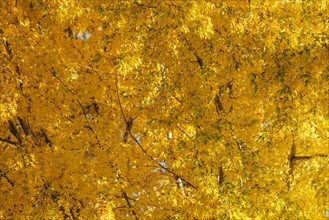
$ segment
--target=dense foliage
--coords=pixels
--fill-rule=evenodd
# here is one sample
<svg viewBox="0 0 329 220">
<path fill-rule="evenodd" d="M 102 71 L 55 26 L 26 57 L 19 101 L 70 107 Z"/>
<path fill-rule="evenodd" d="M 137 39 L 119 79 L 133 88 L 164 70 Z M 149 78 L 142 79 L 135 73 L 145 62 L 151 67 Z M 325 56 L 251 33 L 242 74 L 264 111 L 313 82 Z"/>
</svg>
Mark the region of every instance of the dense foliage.
<svg viewBox="0 0 329 220">
<path fill-rule="evenodd" d="M 0 127 L 0 218 L 65 219 L 280 219 L 324 219 L 329 208 L 329 26 L 328 0 L 274 0 L 254 1 L 180 0 L 166 1 L 144 0 L 50 0 L 2 0 L 0 4 L 0 63 Z"/>
</svg>

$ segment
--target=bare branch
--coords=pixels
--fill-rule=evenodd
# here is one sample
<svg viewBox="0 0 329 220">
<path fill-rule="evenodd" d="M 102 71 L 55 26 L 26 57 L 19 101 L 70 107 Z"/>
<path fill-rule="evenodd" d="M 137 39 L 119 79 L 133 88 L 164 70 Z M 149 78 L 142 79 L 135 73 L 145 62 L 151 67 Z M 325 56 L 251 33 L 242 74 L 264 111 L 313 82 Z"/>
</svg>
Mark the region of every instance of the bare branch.
<svg viewBox="0 0 329 220">
<path fill-rule="evenodd" d="M 289 163 L 289 169 L 287 179 L 287 186 L 288 190 L 290 189 L 293 179 L 294 163 L 295 161 L 294 160 L 296 157 L 296 146 L 294 142 L 294 139 L 292 145 L 292 146 L 290 150 L 290 153 L 288 157 Z"/>
<path fill-rule="evenodd" d="M 9 125 L 10 131 L 16 138 L 19 144 L 23 143 L 22 142 L 22 138 L 16 127 L 16 126 L 13 121 L 9 120 L 8 123 L 9 121 Z"/>
<path fill-rule="evenodd" d="M 8 172 L 4 172 L 3 170 L 0 170 L 0 179 L 2 177 L 6 179 L 13 188 L 15 184 L 14 183 L 14 182 L 9 179 L 7 175 Z"/>
<path fill-rule="evenodd" d="M 220 186 L 224 183 L 224 173 L 222 165 L 220 165 L 219 170 L 218 178 L 218 182 Z"/>
<path fill-rule="evenodd" d="M 86 112 L 83 106 L 82 105 L 82 104 L 78 98 L 77 101 L 79 105 L 82 110 L 83 113 L 86 120 L 88 120 L 88 117 Z"/>
<path fill-rule="evenodd" d="M 176 127 L 189 138 L 191 138 L 187 133 L 178 126 Z"/>
<path fill-rule="evenodd" d="M 313 154 L 315 155 L 305 156 L 296 156 L 292 159 L 297 160 L 305 160 L 312 159 L 318 157 L 326 158 L 329 157 L 327 154 Z"/>
<path fill-rule="evenodd" d="M 32 133 L 30 129 L 28 124 L 27 124 L 26 120 L 23 119 L 19 117 L 17 117 L 23 130 L 25 134 L 25 135 L 29 136 L 27 135 L 32 135 Z"/>
<path fill-rule="evenodd" d="M 132 209 L 132 206 L 130 202 L 130 200 L 126 192 L 122 189 L 121 189 L 123 196 L 129 208 L 133 210 L 132 211 L 133 216 L 134 215 L 136 219 L 139 219 L 135 211 L 135 210 Z"/>
<path fill-rule="evenodd" d="M 219 96 L 217 93 L 214 99 L 214 101 L 216 108 L 217 114 L 220 115 L 220 113 L 223 109 L 224 111 L 224 109 Z"/>
<path fill-rule="evenodd" d="M 126 143 L 128 139 L 129 131 L 131 130 L 133 123 L 134 119 L 130 117 L 128 121 L 126 123 L 126 127 L 125 132 L 123 136 L 123 140 L 125 144 Z"/>
<path fill-rule="evenodd" d="M 48 146 L 52 146 L 53 145 L 52 142 L 46 132 L 44 128 L 42 126 L 40 129 L 42 133 L 46 140 L 46 143 L 50 145 Z"/>
<path fill-rule="evenodd" d="M 140 143 L 134 135 L 133 135 L 131 130 L 129 128 L 128 132 L 131 137 L 139 147 L 145 155 L 160 167 L 170 173 L 176 177 L 180 178 L 183 181 L 188 185 L 197 190 L 197 187 L 196 187 L 184 178 L 179 175 L 178 175 L 173 171 L 169 169 L 160 163 L 149 154 Z M 128 121 L 124 112 L 123 109 L 119 94 L 118 83 L 118 77 L 116 72 L 115 76 L 116 84 L 116 89 L 117 97 L 120 108 L 124 121 L 126 123 L 127 129 L 128 127 L 129 121 Z"/>
<path fill-rule="evenodd" d="M 11 140 L 9 139 L 0 138 L 0 141 L 8 143 L 14 145 L 18 145 L 19 143 Z"/>
<path fill-rule="evenodd" d="M 15 184 L 6 176 L 8 175 L 3 175 L 3 176 L 9 183 L 13 188 Z"/>
<path fill-rule="evenodd" d="M 293 143 L 291 148 L 290 153 L 288 158 L 290 162 L 294 161 L 292 160 L 295 159 L 296 155 L 296 147 L 294 143 Z"/>
<path fill-rule="evenodd" d="M 85 110 L 85 109 L 82 105 L 82 104 L 78 98 L 77 100 L 79 105 L 82 110 L 83 113 L 87 124 L 85 127 L 89 129 L 90 131 L 94 132 L 94 131 L 90 125 L 89 122 L 88 118 L 89 120 L 89 117 L 86 111 Z"/>
</svg>

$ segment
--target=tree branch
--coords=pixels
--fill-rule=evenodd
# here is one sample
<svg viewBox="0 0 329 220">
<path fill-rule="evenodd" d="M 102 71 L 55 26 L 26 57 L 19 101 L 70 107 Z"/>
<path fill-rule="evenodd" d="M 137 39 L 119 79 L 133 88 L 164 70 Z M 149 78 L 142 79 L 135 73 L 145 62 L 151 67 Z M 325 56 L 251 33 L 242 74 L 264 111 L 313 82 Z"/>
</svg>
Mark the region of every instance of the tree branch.
<svg viewBox="0 0 329 220">
<path fill-rule="evenodd" d="M 32 135 L 32 133 L 26 121 L 23 119 L 19 117 L 17 117 L 23 130 L 25 134 L 25 135 L 29 136 L 27 135 Z"/>
<path fill-rule="evenodd" d="M 15 184 L 13 183 L 15 182 L 13 182 L 8 178 L 7 173 L 9 172 L 4 173 L 1 169 L 0 172 L 0 179 L 2 177 L 6 179 L 13 188 Z"/>
<path fill-rule="evenodd" d="M 19 143 L 11 140 L 9 139 L 0 138 L 0 141 L 8 143 L 14 145 L 18 145 Z"/>
<path fill-rule="evenodd" d="M 315 155 L 305 156 L 296 156 L 292 159 L 297 160 L 305 160 L 312 159 L 318 157 L 326 158 L 329 157 L 329 155 L 325 154 L 313 154 Z"/>
<path fill-rule="evenodd" d="M 293 135 L 293 141 L 288 158 L 289 162 L 289 167 L 287 179 L 286 181 L 288 190 L 290 190 L 292 182 L 293 182 L 293 178 L 294 164 L 294 160 L 296 157 L 296 147 L 294 137 Z"/>
<path fill-rule="evenodd" d="M 218 182 L 220 186 L 223 185 L 224 181 L 224 175 L 223 166 L 221 165 L 220 164 L 218 178 Z"/>
<path fill-rule="evenodd" d="M 22 142 L 22 138 L 16 127 L 16 125 L 12 122 L 14 121 L 8 120 L 9 124 L 10 131 L 16 138 L 19 144 L 23 143 Z"/>
<path fill-rule="evenodd" d="M 223 106 L 220 100 L 220 98 L 218 94 L 217 93 L 214 99 L 214 101 L 216 109 L 218 115 L 220 115 L 220 112 L 224 110 Z"/>
<path fill-rule="evenodd" d="M 15 184 L 6 176 L 8 175 L 3 175 L 3 176 L 9 183 L 13 188 Z"/>
<path fill-rule="evenodd" d="M 40 129 L 42 133 L 46 140 L 46 143 L 50 145 L 48 146 L 52 146 L 53 145 L 52 142 L 46 132 L 44 128 L 42 126 Z"/>
<path fill-rule="evenodd" d="M 145 155 L 160 167 L 173 175 L 174 175 L 175 178 L 179 178 L 183 181 L 188 185 L 197 190 L 197 187 L 196 187 L 184 178 L 177 174 L 173 171 L 169 169 L 160 163 L 151 156 L 144 148 L 139 142 L 135 136 L 132 133 L 130 129 L 128 129 L 129 134 L 133 140 L 134 140 Z M 130 122 L 131 121 L 127 120 L 127 119 L 123 109 L 119 93 L 118 82 L 118 75 L 116 72 L 115 77 L 115 81 L 117 97 L 121 112 L 125 123 L 127 127 L 128 128 L 130 127 L 128 126 Z"/>
<path fill-rule="evenodd" d="M 191 138 L 185 131 L 178 126 L 176 127 L 189 138 Z"/>
<path fill-rule="evenodd" d="M 131 209 L 133 210 L 132 211 L 133 214 L 137 220 L 139 219 L 135 211 L 135 210 L 132 209 L 133 207 L 132 206 L 129 200 L 130 200 L 126 192 L 122 189 L 121 189 L 123 196 L 129 208 Z"/>
<path fill-rule="evenodd" d="M 82 104 L 78 98 L 77 101 L 79 105 L 82 110 L 83 113 L 86 120 L 88 120 L 88 117 L 86 112 L 83 106 L 82 105 Z"/>
</svg>

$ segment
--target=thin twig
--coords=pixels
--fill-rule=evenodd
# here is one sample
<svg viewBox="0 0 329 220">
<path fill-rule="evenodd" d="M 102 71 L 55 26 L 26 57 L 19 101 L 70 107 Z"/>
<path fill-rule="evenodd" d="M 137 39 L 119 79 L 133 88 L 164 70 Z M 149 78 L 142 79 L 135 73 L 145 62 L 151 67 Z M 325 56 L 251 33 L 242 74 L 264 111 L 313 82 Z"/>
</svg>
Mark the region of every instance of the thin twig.
<svg viewBox="0 0 329 220">
<path fill-rule="evenodd" d="M 123 196 L 128 206 L 128 207 L 133 210 L 132 211 L 132 212 L 136 219 L 139 219 L 135 211 L 135 210 L 132 209 L 133 207 L 132 206 L 129 200 L 130 200 L 126 192 L 122 189 L 121 189 Z"/>
<path fill-rule="evenodd" d="M 139 142 L 136 137 L 132 134 L 131 130 L 128 130 L 129 134 L 134 141 L 136 142 L 139 147 L 147 157 L 157 164 L 158 166 L 175 176 L 175 178 L 179 178 L 183 181 L 188 185 L 197 190 L 197 187 L 196 187 L 184 178 L 177 174 L 173 171 L 169 169 L 160 163 L 151 156 L 144 148 Z M 118 83 L 118 77 L 116 72 L 115 77 L 115 81 L 117 97 L 121 112 L 125 123 L 128 125 L 129 121 L 128 121 L 124 112 L 123 109 L 119 94 Z"/>
<path fill-rule="evenodd" d="M 314 158 L 318 157 L 327 158 L 329 155 L 325 154 L 313 154 L 315 155 L 305 156 L 296 156 L 292 159 L 297 160 L 305 160 Z"/>
<path fill-rule="evenodd" d="M 82 105 L 82 104 L 78 98 L 77 101 L 79 105 L 82 110 L 83 113 L 86 120 L 88 120 L 88 117 L 86 112 L 85 111 L 83 106 Z"/>
<path fill-rule="evenodd" d="M 93 132 L 94 132 L 92 128 L 89 123 L 88 116 L 88 115 L 85 110 L 83 106 L 82 105 L 82 104 L 79 99 L 78 97 L 77 99 L 78 103 L 80 107 L 81 108 L 85 118 L 87 124 L 86 128 L 87 128 Z"/>
<path fill-rule="evenodd" d="M 42 133 L 46 140 L 46 143 L 50 145 L 48 146 L 52 146 L 52 142 L 46 132 L 44 128 L 41 127 L 40 129 Z"/>
<path fill-rule="evenodd" d="M 12 181 L 8 178 L 7 173 L 10 171 L 5 172 L 2 170 L 0 170 L 0 180 L 2 177 L 6 179 L 13 188 L 14 186 L 15 185 L 13 181 Z"/>
<path fill-rule="evenodd" d="M 9 183 L 13 188 L 15 184 L 6 176 L 8 175 L 3 175 L 3 176 Z"/>
<path fill-rule="evenodd" d="M 189 138 L 191 138 L 185 131 L 178 126 L 176 127 Z"/>
</svg>

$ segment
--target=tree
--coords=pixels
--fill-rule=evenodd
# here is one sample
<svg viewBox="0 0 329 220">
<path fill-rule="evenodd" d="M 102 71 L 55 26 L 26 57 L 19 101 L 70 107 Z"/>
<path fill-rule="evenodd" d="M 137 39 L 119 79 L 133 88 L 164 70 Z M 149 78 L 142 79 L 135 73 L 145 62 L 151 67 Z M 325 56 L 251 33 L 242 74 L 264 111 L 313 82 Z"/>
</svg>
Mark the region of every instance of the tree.
<svg viewBox="0 0 329 220">
<path fill-rule="evenodd" d="M 77 1 L 69 0 L 53 1 L 31 0 L 27 1 L 1 1 L 2 18 L 0 25 L 1 44 L 0 171 L 0 216 L 17 219 L 28 216 L 32 218 L 97 219 L 146 219 L 150 218 L 169 219 L 275 219 L 279 218 L 322 219 L 329 208 L 328 139 L 329 37 L 328 1 L 214 1 L 210 0 L 172 1 L 139 0 L 111 1 Z"/>
</svg>

